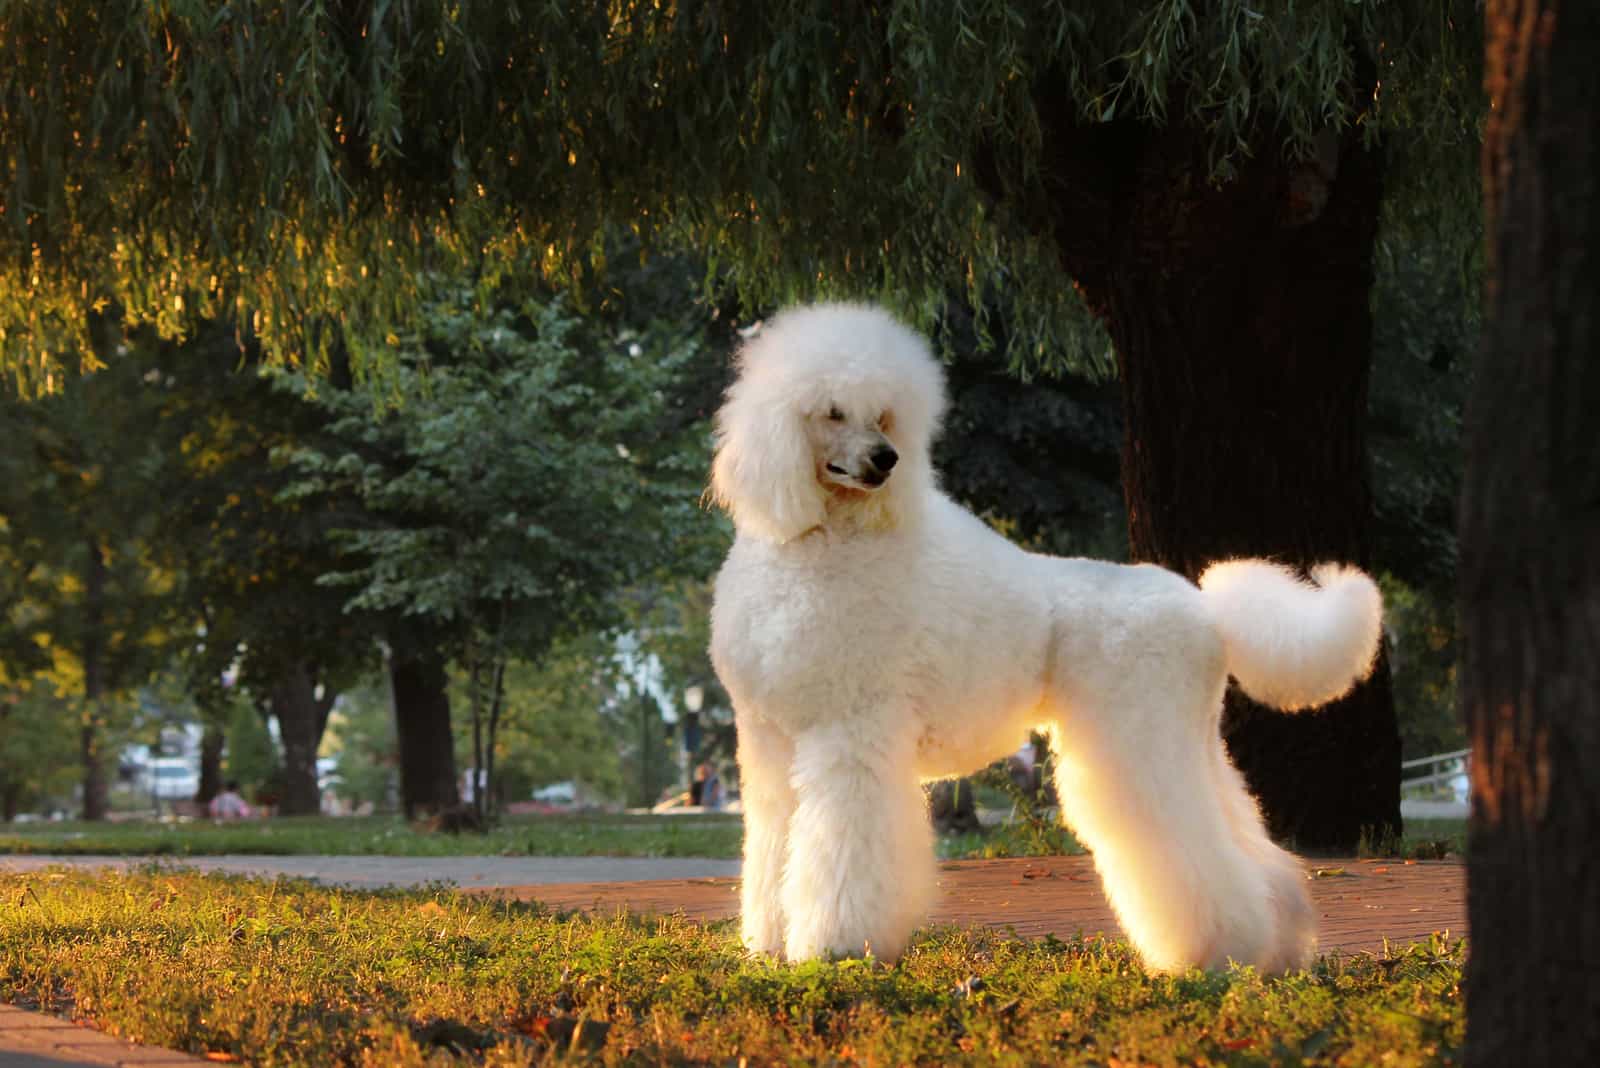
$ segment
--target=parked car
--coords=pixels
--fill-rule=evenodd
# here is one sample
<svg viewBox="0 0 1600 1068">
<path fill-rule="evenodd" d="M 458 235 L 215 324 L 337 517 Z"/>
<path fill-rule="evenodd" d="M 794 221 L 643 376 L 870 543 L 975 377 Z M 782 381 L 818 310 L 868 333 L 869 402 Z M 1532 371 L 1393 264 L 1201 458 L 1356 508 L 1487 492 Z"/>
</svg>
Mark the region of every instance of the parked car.
<svg viewBox="0 0 1600 1068">
<path fill-rule="evenodd" d="M 199 788 L 199 771 L 197 766 L 188 759 L 172 757 L 157 757 L 149 760 L 144 767 L 144 787 L 152 797 L 159 801 L 185 800 L 194 797 Z"/>
</svg>

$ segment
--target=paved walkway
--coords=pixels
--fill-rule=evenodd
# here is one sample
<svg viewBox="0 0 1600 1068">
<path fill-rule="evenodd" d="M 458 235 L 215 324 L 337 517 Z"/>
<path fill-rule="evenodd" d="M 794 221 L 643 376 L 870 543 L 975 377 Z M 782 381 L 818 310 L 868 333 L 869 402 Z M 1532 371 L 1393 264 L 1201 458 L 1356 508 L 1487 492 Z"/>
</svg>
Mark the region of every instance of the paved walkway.
<svg viewBox="0 0 1600 1068">
<path fill-rule="evenodd" d="M 191 1068 L 212 1062 L 185 1054 L 133 1044 L 98 1031 L 54 1017 L 0 1004 L 0 1068 L 122 1068 Z"/>
<path fill-rule="evenodd" d="M 1385 942 L 1406 944 L 1446 930 L 1455 938 L 1466 934 L 1465 867 L 1460 861 L 1332 860 L 1306 862 L 1318 915 L 1320 951 L 1381 952 Z M 1070 938 L 1081 932 L 1120 936 L 1121 931 L 1105 901 L 1089 856 L 1006 860 L 945 862 L 941 867 L 940 896 L 931 916 L 933 923 L 979 924 L 1012 929 L 1020 936 Z M 520 900 L 536 900 L 557 908 L 606 913 L 624 909 L 640 913 L 677 913 L 701 921 L 733 917 L 738 911 L 738 881 L 732 877 L 509 887 L 478 891 Z"/>
<path fill-rule="evenodd" d="M 160 864 L 236 874 L 305 876 L 364 889 L 452 881 L 469 892 L 539 901 L 557 908 L 606 913 L 624 909 L 641 913 L 670 913 L 704 921 L 737 915 L 739 862 L 685 858 L 553 858 L 231 857 L 164 859 Z M 1455 938 L 1466 934 L 1465 866 L 1459 861 L 1324 860 L 1306 864 L 1319 917 L 1320 951 L 1381 952 L 1386 943 L 1402 945 L 1445 931 Z M 1120 936 L 1088 856 L 943 863 L 939 899 L 930 919 L 935 923 L 978 924 L 1010 929 L 1020 936 L 1071 938 L 1083 932 Z M 110 1065 L 167 1068 L 208 1063 L 187 1055 L 143 1047 L 55 1018 L 0 1004 L 0 1068 L 103 1068 Z M 0 859 L 0 870 L 28 871 L 56 865 L 125 868 L 149 865 L 149 858 L 7 856 Z"/>
<path fill-rule="evenodd" d="M 0 855 L 0 872 L 25 872 L 60 866 L 87 868 L 183 867 L 208 872 L 266 877 L 285 876 L 311 878 L 327 883 L 362 889 L 417 886 L 432 882 L 451 882 L 465 889 L 528 884 L 603 883 L 738 876 L 740 861 L 693 858 L 540 857 L 471 856 L 462 857 L 328 856 L 280 856 L 234 855 L 180 857 L 65 856 L 61 855 Z"/>
</svg>

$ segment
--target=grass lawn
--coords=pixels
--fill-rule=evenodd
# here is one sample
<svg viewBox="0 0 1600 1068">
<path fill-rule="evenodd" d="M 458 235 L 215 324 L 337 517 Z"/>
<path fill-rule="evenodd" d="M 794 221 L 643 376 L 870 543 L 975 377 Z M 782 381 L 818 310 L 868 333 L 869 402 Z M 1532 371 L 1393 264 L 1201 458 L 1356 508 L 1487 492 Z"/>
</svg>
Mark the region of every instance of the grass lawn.
<svg viewBox="0 0 1600 1068">
<path fill-rule="evenodd" d="M 100 876 L 53 872 L 0 880 L 0 999 L 77 1017 L 139 1041 L 263 1065 L 319 1065 L 738 1064 L 1385 1065 L 1449 1064 L 1457 1061 L 1464 1033 L 1460 944 L 1421 944 L 1392 959 L 1328 956 L 1307 972 L 1266 981 L 1249 971 L 1156 978 L 1145 975 L 1124 945 L 1097 940 L 1028 942 L 981 930 L 925 930 L 899 966 L 852 962 L 788 966 L 746 957 L 728 924 L 559 917 L 530 907 L 435 892 L 365 894 L 298 884 L 150 872 Z"/>
<path fill-rule="evenodd" d="M 305 817 L 223 824 L 201 821 L 179 824 L 146 822 L 17 824 L 0 831 L 0 855 L 29 853 L 194 856 L 223 854 L 290 855 L 299 854 L 424 856 L 485 855 L 574 856 L 739 857 L 743 826 L 738 816 L 636 816 L 604 815 L 513 817 L 486 834 L 445 834 L 417 829 L 394 817 L 339 818 Z M 941 858 L 964 859 L 1072 854 L 1083 851 L 1064 828 L 1020 822 L 984 831 L 944 836 L 938 841 Z M 1430 857 L 1464 853 L 1465 821 L 1440 820 L 1411 823 L 1397 847 L 1363 849 L 1363 855 Z"/>
<path fill-rule="evenodd" d="M 509 818 L 487 834 L 430 832 L 393 817 L 326 818 L 297 817 L 227 823 L 195 822 L 41 823 L 15 825 L 0 832 L 0 853 L 27 853 L 189 856 L 228 854 L 283 855 L 306 854 L 419 856 L 489 855 L 570 856 L 686 856 L 738 858 L 742 840 L 742 823 L 738 816 L 644 816 L 583 814 Z"/>
</svg>

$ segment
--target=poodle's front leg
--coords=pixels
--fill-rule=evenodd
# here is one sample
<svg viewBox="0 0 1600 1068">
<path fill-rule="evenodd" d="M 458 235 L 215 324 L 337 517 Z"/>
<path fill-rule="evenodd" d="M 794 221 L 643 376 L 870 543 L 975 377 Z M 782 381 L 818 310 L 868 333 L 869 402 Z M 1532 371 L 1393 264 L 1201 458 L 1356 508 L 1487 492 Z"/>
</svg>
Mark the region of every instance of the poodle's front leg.
<svg viewBox="0 0 1600 1068">
<path fill-rule="evenodd" d="M 793 743 L 778 728 L 755 717 L 741 714 L 737 719 L 739 765 L 744 826 L 744 840 L 741 891 L 742 940 L 749 950 L 775 955 L 783 952 L 785 924 L 780 895 L 790 822 L 796 799 L 789 777 L 794 753 Z"/>
<path fill-rule="evenodd" d="M 914 734 L 903 722 L 883 728 L 855 722 L 815 729 L 796 738 L 792 781 L 799 801 L 791 824 L 782 900 L 787 922 L 786 954 L 791 961 L 826 955 L 859 956 L 868 952 L 891 962 L 899 957 L 930 904 L 935 884 L 933 834 L 924 793 L 915 773 Z"/>
</svg>

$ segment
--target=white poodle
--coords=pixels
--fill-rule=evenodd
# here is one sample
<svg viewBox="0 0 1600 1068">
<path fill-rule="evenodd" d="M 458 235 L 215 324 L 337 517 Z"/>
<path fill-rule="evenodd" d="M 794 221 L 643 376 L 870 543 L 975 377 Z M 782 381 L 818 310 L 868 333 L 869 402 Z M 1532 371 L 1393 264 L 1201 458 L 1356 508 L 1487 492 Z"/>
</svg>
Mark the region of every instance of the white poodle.
<svg viewBox="0 0 1600 1068">
<path fill-rule="evenodd" d="M 920 336 L 874 306 L 828 304 L 787 311 L 745 345 L 718 421 L 711 494 L 732 515 L 738 535 L 716 583 L 711 656 L 736 708 L 745 822 L 742 922 L 747 947 L 796 960 L 830 954 L 899 957 L 935 890 L 934 842 L 921 781 L 967 773 L 1015 750 L 1030 727 L 1051 735 L 1064 816 L 1093 858 L 1121 924 L 1149 967 L 1165 971 L 1243 963 L 1274 971 L 1304 964 L 1315 945 L 1315 922 L 1300 864 L 1271 841 L 1220 739 L 1218 718 L 1229 674 L 1255 699 L 1285 709 L 1309 708 L 1340 696 L 1369 671 L 1379 638 L 1381 601 L 1373 581 L 1354 568 L 1323 564 L 1310 584 L 1270 562 L 1238 559 L 1213 566 L 1196 586 L 1165 569 L 1043 556 L 1022 551 L 938 491 L 929 450 L 944 406 L 942 370 Z"/>
</svg>

